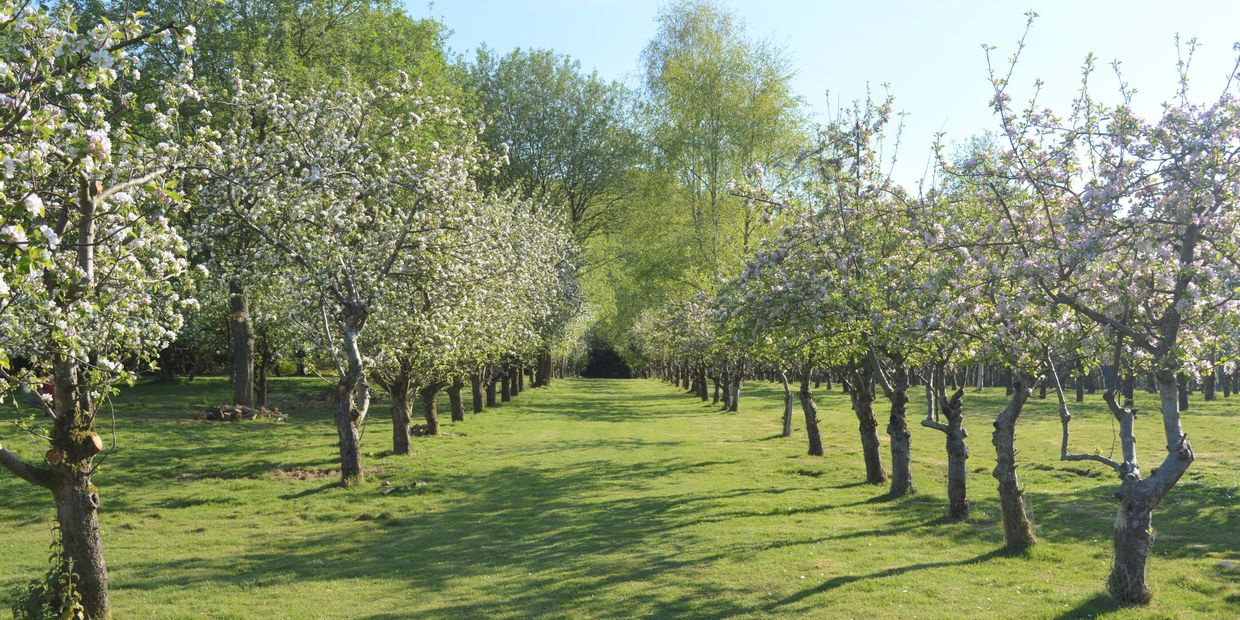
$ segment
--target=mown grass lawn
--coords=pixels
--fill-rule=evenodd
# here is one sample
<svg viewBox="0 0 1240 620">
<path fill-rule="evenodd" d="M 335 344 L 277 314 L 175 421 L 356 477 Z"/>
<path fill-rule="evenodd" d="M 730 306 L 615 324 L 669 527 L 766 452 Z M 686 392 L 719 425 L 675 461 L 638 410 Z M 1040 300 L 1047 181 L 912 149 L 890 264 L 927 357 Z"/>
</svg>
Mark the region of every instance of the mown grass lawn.
<svg viewBox="0 0 1240 620">
<path fill-rule="evenodd" d="M 1002 555 L 988 421 L 1002 404 L 1002 391 L 967 394 L 973 519 L 968 523 L 945 522 L 943 436 L 920 426 L 913 429 L 915 496 L 888 501 L 884 488 L 865 485 L 854 418 L 840 392 L 819 394 L 827 457 L 806 457 L 799 409 L 794 438 L 777 437 L 782 394 L 774 384 L 747 385 L 740 414 L 722 414 L 665 384 L 642 380 L 564 380 L 451 426 L 441 438 L 416 438 L 413 457 L 381 457 L 392 433 L 383 406 L 374 410 L 363 439 L 369 476 L 358 489 L 336 488 L 335 435 L 321 381 L 276 379 L 272 398 L 293 416 L 289 422 L 212 423 L 190 420 L 193 410 L 226 400 L 230 392 L 222 378 L 199 378 L 191 383 L 141 385 L 116 398 L 118 448 L 96 478 L 103 494 L 102 525 L 117 618 L 696 617 L 937 618 L 1240 617 L 1240 396 L 1207 404 L 1195 399 L 1184 421 L 1199 459 L 1154 516 L 1158 538 L 1150 567 L 1157 600 L 1146 609 L 1115 610 L 1101 593 L 1109 563 L 1114 481 L 1099 468 L 1057 461 L 1059 428 L 1053 401 L 1032 400 L 1018 432 L 1023 479 L 1041 542 L 1028 557 Z M 0 482 L 0 585 L 7 591 L 45 568 L 52 504 L 44 494 L 7 475 Z M 1111 450 L 1112 430 L 1098 394 L 1075 411 L 1074 442 L 1079 449 Z M 1147 468 L 1161 458 L 1158 420 L 1139 417 L 1139 452 Z M 5 446 L 30 458 L 44 449 L 9 429 Z M 424 490 L 382 494 L 383 482 L 399 487 L 425 481 Z"/>
</svg>

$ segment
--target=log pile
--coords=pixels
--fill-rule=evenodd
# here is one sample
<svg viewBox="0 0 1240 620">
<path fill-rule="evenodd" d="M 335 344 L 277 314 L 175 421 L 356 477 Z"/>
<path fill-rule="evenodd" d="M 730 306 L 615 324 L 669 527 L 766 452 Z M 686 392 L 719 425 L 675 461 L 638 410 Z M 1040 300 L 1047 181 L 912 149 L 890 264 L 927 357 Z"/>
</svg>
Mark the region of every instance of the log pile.
<svg viewBox="0 0 1240 620">
<path fill-rule="evenodd" d="M 261 408 L 255 408 L 239 405 L 215 405 L 208 408 L 204 411 L 196 412 L 192 417 L 197 420 L 214 421 L 230 421 L 237 422 L 245 420 L 270 419 L 280 422 L 288 420 L 288 414 L 280 412 L 278 408 L 269 409 L 265 407 Z"/>
</svg>

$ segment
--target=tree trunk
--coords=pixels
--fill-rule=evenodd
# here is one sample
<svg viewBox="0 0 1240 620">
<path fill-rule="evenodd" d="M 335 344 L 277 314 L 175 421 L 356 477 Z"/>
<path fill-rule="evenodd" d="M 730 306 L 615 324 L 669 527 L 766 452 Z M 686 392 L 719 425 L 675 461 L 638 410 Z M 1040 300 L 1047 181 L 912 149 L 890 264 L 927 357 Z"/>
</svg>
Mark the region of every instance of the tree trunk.
<svg viewBox="0 0 1240 620">
<path fill-rule="evenodd" d="M 890 438 L 892 462 L 892 476 L 889 494 L 894 497 L 902 496 L 914 492 L 911 474 L 911 435 L 907 422 L 906 408 L 909 401 L 907 394 L 909 383 L 909 375 L 905 368 L 901 367 L 892 372 L 892 390 L 888 395 L 891 407 L 887 432 Z"/>
<path fill-rule="evenodd" d="M 881 484 L 886 482 L 886 474 L 881 463 L 880 444 L 877 433 L 877 423 L 872 406 L 874 399 L 873 369 L 866 364 L 853 371 L 852 376 L 850 395 L 853 410 L 859 422 L 858 426 L 866 470 L 866 482 L 872 484 Z"/>
<path fill-rule="evenodd" d="M 67 569 L 71 563 L 75 576 L 74 585 L 88 618 L 108 618 L 110 611 L 108 576 L 104 559 L 97 513 L 100 501 L 98 492 L 92 481 L 93 458 L 103 449 L 102 440 L 93 431 L 94 400 L 85 388 L 85 369 L 74 359 L 62 359 L 53 366 L 53 406 L 58 418 L 53 422 L 50 450 L 45 458 L 53 467 L 29 466 L 0 447 L 0 454 L 5 466 L 29 482 L 51 490 L 55 506 L 61 546 L 61 569 Z"/>
<path fill-rule="evenodd" d="M 713 396 L 712 405 L 718 405 L 720 401 L 721 397 L 721 392 L 720 377 L 717 375 L 711 377 L 713 384 Z"/>
<path fill-rule="evenodd" d="M 389 393 L 391 398 L 393 435 L 393 454 L 406 455 L 410 453 L 410 430 L 411 404 L 409 400 L 410 392 L 410 377 L 402 372 L 402 376 L 393 381 L 389 388 Z"/>
<path fill-rule="evenodd" d="M 742 373 L 738 371 L 733 373 L 730 391 L 731 391 L 728 409 L 729 412 L 738 412 L 739 408 L 739 400 L 742 381 Z"/>
<path fill-rule="evenodd" d="M 524 382 L 525 378 L 524 365 L 514 367 L 515 377 L 515 382 L 513 385 L 513 395 L 517 395 L 525 390 L 525 386 Z"/>
<path fill-rule="evenodd" d="M 1114 600 L 1123 605 L 1146 604 L 1151 596 L 1146 579 L 1146 565 L 1152 542 L 1152 511 L 1179 481 L 1194 459 L 1193 452 L 1180 427 L 1179 401 L 1181 388 L 1175 375 L 1168 371 L 1161 371 L 1156 375 L 1165 435 L 1168 443 L 1166 456 L 1161 465 L 1153 469 L 1149 477 L 1142 479 L 1136 461 L 1133 427 L 1135 412 L 1112 405 L 1114 399 L 1107 399 L 1119 421 L 1119 433 L 1125 459 L 1119 470 L 1122 480 L 1116 496 L 1119 502 L 1113 537 L 1114 561 L 1108 581 L 1108 590 Z"/>
<path fill-rule="evenodd" d="M 454 422 L 464 421 L 465 417 L 462 395 L 462 391 L 464 383 L 462 378 L 456 376 L 453 380 L 448 389 L 451 412 L 451 420 Z"/>
<path fill-rule="evenodd" d="M 253 407 L 255 402 L 254 383 L 255 343 L 255 334 L 249 319 L 248 299 L 244 288 L 238 280 L 230 280 L 229 285 L 230 313 L 229 321 L 232 343 L 231 373 L 234 391 L 233 404 L 249 407 Z"/>
<path fill-rule="evenodd" d="M 483 411 L 484 407 L 484 398 L 482 390 L 482 384 L 481 379 L 478 373 L 473 373 L 470 377 L 472 407 L 473 413 L 479 413 Z"/>
<path fill-rule="evenodd" d="M 1135 376 L 1131 370 L 1124 374 L 1122 384 L 1122 394 L 1125 407 L 1131 408 L 1135 406 Z"/>
<path fill-rule="evenodd" d="M 731 374 L 725 369 L 721 374 L 721 382 L 723 387 L 722 398 L 722 405 L 721 410 L 726 411 L 730 410 L 732 393 L 730 388 Z"/>
<path fill-rule="evenodd" d="M 809 385 L 810 378 L 809 373 L 810 369 L 806 366 L 801 373 L 799 396 L 804 415 L 808 442 L 808 454 L 814 456 L 822 456 L 824 452 L 819 430 L 817 412 Z"/>
<path fill-rule="evenodd" d="M 512 373 L 506 366 L 501 372 L 500 392 L 501 402 L 510 402 L 512 397 Z"/>
<path fill-rule="evenodd" d="M 337 385 L 337 406 L 335 416 L 338 435 L 341 466 L 341 482 L 343 486 L 349 486 L 363 480 L 360 447 L 360 425 L 364 420 L 369 408 L 370 397 L 369 388 L 366 382 L 362 356 L 357 343 L 368 314 L 364 309 L 353 307 L 346 310 L 343 333 L 343 351 L 347 360 L 347 366 Z"/>
<path fill-rule="evenodd" d="M 550 351 L 547 350 L 540 353 L 538 358 L 536 379 L 533 384 L 533 387 L 544 387 L 550 385 L 552 377 L 552 371 L 553 359 Z"/>
<path fill-rule="evenodd" d="M 786 372 L 782 371 L 780 374 L 784 391 L 784 408 L 782 420 L 782 437 L 792 437 L 792 431 L 793 403 L 793 397 L 788 378 Z"/>
<path fill-rule="evenodd" d="M 267 374 L 273 355 L 269 339 L 264 335 L 258 338 L 257 351 L 255 389 L 255 402 L 254 407 L 261 408 L 267 406 L 268 394 L 268 385 Z"/>
<path fill-rule="evenodd" d="M 1189 398 L 1190 394 L 1189 377 L 1183 373 L 1178 374 L 1178 401 L 1179 411 L 1185 411 L 1189 410 Z"/>
<path fill-rule="evenodd" d="M 492 369 L 490 376 L 485 385 L 485 398 L 487 407 L 494 407 L 498 405 L 496 389 L 496 382 L 497 378 L 494 375 L 494 370 Z"/>
<path fill-rule="evenodd" d="M 426 435 L 439 435 L 439 422 L 437 410 L 437 395 L 442 386 L 440 383 L 433 383 L 418 390 L 421 401 L 427 429 L 426 430 Z"/>
<path fill-rule="evenodd" d="M 53 496 L 60 533 L 63 563 L 72 563 L 72 569 L 76 576 L 74 584 L 87 618 L 109 618 L 110 613 L 108 575 L 104 559 L 97 513 L 99 496 L 93 485 L 89 474 L 74 474 L 53 490 Z"/>
<path fill-rule="evenodd" d="M 1085 389 L 1085 383 L 1086 379 L 1083 367 L 1079 362 L 1077 365 L 1077 375 L 1075 378 L 1075 402 L 1080 403 L 1084 401 Z"/>
<path fill-rule="evenodd" d="M 1021 412 L 1031 392 L 1028 378 L 1021 378 L 1013 381 L 1013 393 L 1006 408 L 996 417 L 992 439 L 996 452 L 996 465 L 992 473 L 998 482 L 998 486 L 1006 544 L 1009 549 L 1021 550 L 1032 546 L 1036 541 L 1031 523 L 1027 515 L 1024 501 L 1017 474 L 1015 439 L 1015 428 Z"/>
<path fill-rule="evenodd" d="M 948 477 L 947 486 L 949 506 L 949 518 L 959 521 L 965 520 L 969 517 L 970 506 L 967 497 L 967 461 L 969 454 L 966 442 L 968 435 L 967 431 L 963 426 L 963 410 L 962 399 L 964 392 L 963 387 L 956 390 L 950 399 L 945 396 L 940 378 L 936 387 L 937 408 L 947 423 L 942 423 L 932 418 L 933 410 L 922 422 L 922 426 L 939 430 L 945 434 L 948 463 Z"/>
</svg>

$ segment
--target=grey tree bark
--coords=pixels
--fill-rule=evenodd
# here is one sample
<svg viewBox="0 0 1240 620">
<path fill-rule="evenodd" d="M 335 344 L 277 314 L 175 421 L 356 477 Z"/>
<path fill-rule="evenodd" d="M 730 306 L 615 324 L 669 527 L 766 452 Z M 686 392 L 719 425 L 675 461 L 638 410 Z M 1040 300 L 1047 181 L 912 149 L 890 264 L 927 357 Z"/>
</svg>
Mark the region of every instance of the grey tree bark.
<svg viewBox="0 0 1240 620">
<path fill-rule="evenodd" d="M 907 393 L 909 385 L 909 375 L 901 359 L 892 371 L 889 381 L 884 382 L 884 391 L 890 402 L 889 422 L 886 429 L 891 442 L 892 474 L 889 495 L 896 497 L 915 492 L 911 474 L 911 434 L 908 426 L 906 410 L 909 399 Z"/>
<path fill-rule="evenodd" d="M 1006 545 L 1009 549 L 1020 550 L 1028 548 L 1036 542 L 1032 524 L 1027 515 L 1023 494 L 1017 475 L 1015 436 L 1016 425 L 1024 406 L 1032 392 L 1032 381 L 1027 377 L 1015 377 L 1012 383 L 1013 392 L 1006 407 L 995 419 L 992 441 L 996 451 L 996 465 L 992 473 L 998 482 L 998 487 Z"/>
<path fill-rule="evenodd" d="M 810 388 L 810 373 L 812 369 L 808 366 L 804 366 L 800 375 L 800 388 L 798 393 L 805 419 L 806 430 L 808 443 L 808 454 L 814 456 L 820 456 L 824 454 L 818 423 L 817 411 Z"/>
<path fill-rule="evenodd" d="M 730 396 L 728 400 L 728 407 L 727 411 L 735 413 L 739 411 L 739 402 L 742 380 L 742 373 L 738 370 L 731 376 Z"/>
<path fill-rule="evenodd" d="M 872 484 L 881 484 L 886 482 L 887 476 L 881 462 L 880 444 L 877 433 L 877 423 L 872 407 L 875 396 L 874 369 L 870 362 L 856 364 L 851 373 L 852 379 L 849 392 L 853 410 L 858 420 L 858 427 L 866 470 L 866 482 Z"/>
<path fill-rule="evenodd" d="M 946 397 L 941 375 L 935 388 L 938 401 L 937 412 L 946 422 L 933 418 L 937 411 L 931 410 L 921 425 L 945 433 L 948 464 L 948 479 L 947 484 L 949 508 L 949 518 L 959 521 L 965 520 L 969 517 L 970 506 L 967 496 L 967 460 L 969 456 L 966 440 L 968 436 L 967 430 L 963 427 L 963 411 L 962 398 L 964 394 L 964 388 L 957 389 L 950 398 Z"/>
<path fill-rule="evenodd" d="M 363 360 L 358 343 L 360 335 L 368 314 L 365 308 L 355 305 L 347 306 L 343 334 L 343 352 L 346 357 L 347 365 L 337 382 L 337 406 L 335 416 L 338 435 L 341 466 L 341 482 L 344 487 L 362 481 L 362 469 L 360 447 L 360 426 L 368 412 L 370 401 L 370 389 L 366 382 Z"/>
<path fill-rule="evenodd" d="M 248 299 L 244 286 L 236 279 L 229 281 L 229 290 L 230 310 L 229 323 L 232 340 L 231 373 L 234 392 L 233 404 L 249 407 L 253 407 L 255 403 L 254 374 L 255 356 L 255 334 L 249 319 Z"/>
</svg>

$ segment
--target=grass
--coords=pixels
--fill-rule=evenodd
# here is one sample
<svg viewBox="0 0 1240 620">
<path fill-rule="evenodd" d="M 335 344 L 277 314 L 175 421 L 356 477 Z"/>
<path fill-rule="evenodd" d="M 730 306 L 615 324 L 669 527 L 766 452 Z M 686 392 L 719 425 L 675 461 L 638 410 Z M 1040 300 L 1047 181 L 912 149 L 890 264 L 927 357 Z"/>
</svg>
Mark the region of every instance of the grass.
<svg viewBox="0 0 1240 620">
<path fill-rule="evenodd" d="M 377 406 L 363 440 L 369 477 L 357 489 L 336 488 L 335 436 L 321 382 L 277 378 L 272 395 L 292 416 L 289 422 L 212 423 L 189 420 L 190 412 L 229 397 L 225 380 L 202 377 L 191 383 L 141 385 L 116 399 L 118 448 L 96 477 L 103 496 L 101 518 L 117 618 L 393 618 L 788 617 L 1235 618 L 1240 614 L 1240 396 L 1207 404 L 1195 400 L 1184 421 L 1199 459 L 1154 516 L 1158 538 L 1149 568 L 1157 599 L 1146 609 L 1116 609 L 1101 592 L 1109 565 L 1114 480 L 1090 464 L 1057 462 L 1058 422 L 1053 402 L 1032 399 L 1018 431 L 1023 480 L 1041 543 L 1024 557 L 1003 554 L 987 421 L 1004 401 L 1001 390 L 966 395 L 973 519 L 966 523 L 946 522 L 943 435 L 917 426 L 913 431 L 915 496 L 891 500 L 882 488 L 864 484 L 855 420 L 840 392 L 819 395 L 827 457 L 806 457 L 800 416 L 794 438 L 777 437 L 782 395 L 775 384 L 747 385 L 740 414 L 722 414 L 665 384 L 641 380 L 564 380 L 454 425 L 438 438 L 416 438 L 412 457 L 381 457 L 391 440 L 386 408 Z M 0 586 L 5 592 L 44 569 L 49 538 L 50 497 L 9 476 L 0 477 Z M 1098 395 L 1073 411 L 1075 448 L 1110 450 L 1112 430 Z M 1137 421 L 1145 467 L 1157 463 L 1160 426 L 1152 415 Z M 29 458 L 43 451 L 14 430 L 5 445 Z M 410 489 L 383 495 L 383 482 Z"/>
</svg>

